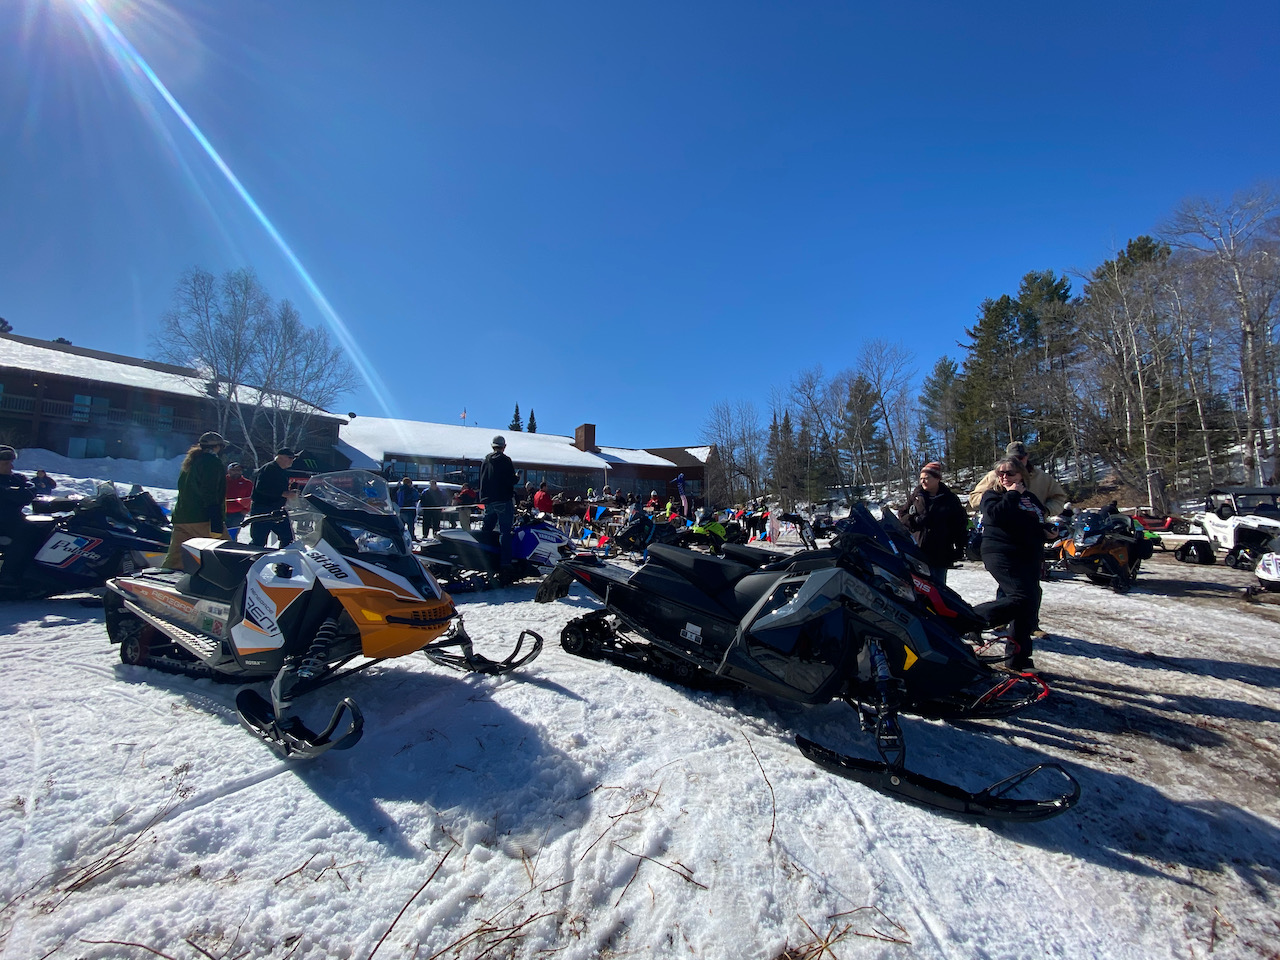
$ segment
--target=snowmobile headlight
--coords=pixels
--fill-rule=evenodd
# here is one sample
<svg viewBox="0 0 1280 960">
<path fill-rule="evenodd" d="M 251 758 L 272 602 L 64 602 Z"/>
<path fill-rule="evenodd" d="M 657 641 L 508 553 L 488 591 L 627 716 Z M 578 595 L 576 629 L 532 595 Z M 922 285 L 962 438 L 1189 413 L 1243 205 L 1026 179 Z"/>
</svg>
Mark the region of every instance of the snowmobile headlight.
<svg viewBox="0 0 1280 960">
<path fill-rule="evenodd" d="M 371 532 L 361 527 L 355 525 L 341 524 L 342 528 L 355 544 L 358 551 L 362 553 L 393 554 L 397 552 L 397 542 L 389 537 Z"/>
</svg>

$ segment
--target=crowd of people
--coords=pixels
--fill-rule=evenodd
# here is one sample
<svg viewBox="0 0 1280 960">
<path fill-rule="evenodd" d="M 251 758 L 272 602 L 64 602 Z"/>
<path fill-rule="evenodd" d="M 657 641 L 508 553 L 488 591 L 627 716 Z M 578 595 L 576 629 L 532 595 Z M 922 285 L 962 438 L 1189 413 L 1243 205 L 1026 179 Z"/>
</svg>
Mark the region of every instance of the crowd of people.
<svg viewBox="0 0 1280 960">
<path fill-rule="evenodd" d="M 982 531 L 981 560 L 998 585 L 996 599 L 976 607 L 991 623 L 1007 623 L 1015 668 L 1032 669 L 1034 641 L 1039 636 L 1040 568 L 1049 517 L 1061 514 L 1067 505 L 1067 492 L 1055 478 L 1030 463 L 1025 444 L 1015 440 L 969 495 L 968 506 L 976 511 Z M 286 508 L 291 496 L 290 471 L 300 452 L 284 446 L 249 479 L 238 462 L 222 464 L 227 440 L 210 430 L 189 448 L 180 470 L 177 498 L 171 514 L 173 533 L 164 567 L 181 569 L 181 544 L 194 537 L 235 538 L 248 519 L 251 544 L 287 546 L 294 539 Z M 459 528 L 470 529 L 472 508 L 483 506 L 482 533 L 497 532 L 503 566 L 510 565 L 512 532 L 517 502 L 524 508 L 552 515 L 558 507 L 545 482 L 519 484 L 519 474 L 507 453 L 505 437 L 496 434 L 481 467 L 477 490 L 464 482 L 451 498 L 434 479 L 420 490 L 407 475 L 391 487 L 392 505 L 415 540 L 419 519 L 423 539 L 438 535 L 448 509 Z M 948 567 L 963 556 L 969 536 L 969 514 L 959 496 L 944 482 L 942 465 L 935 461 L 922 465 L 918 482 L 898 514 L 920 549 L 935 582 L 945 585 Z M 31 525 L 24 523 L 23 508 L 37 497 L 51 494 L 56 483 L 41 469 L 32 481 L 14 471 L 15 449 L 0 445 L 0 540 L 6 559 L 0 567 L 0 584 L 13 578 L 29 558 Z M 587 489 L 586 504 L 607 505 L 677 522 L 694 521 L 683 473 L 673 479 L 674 494 L 665 499 L 652 489 L 647 499 L 628 492 Z M 767 504 L 748 503 L 732 515 L 751 531 L 768 516 Z"/>
</svg>

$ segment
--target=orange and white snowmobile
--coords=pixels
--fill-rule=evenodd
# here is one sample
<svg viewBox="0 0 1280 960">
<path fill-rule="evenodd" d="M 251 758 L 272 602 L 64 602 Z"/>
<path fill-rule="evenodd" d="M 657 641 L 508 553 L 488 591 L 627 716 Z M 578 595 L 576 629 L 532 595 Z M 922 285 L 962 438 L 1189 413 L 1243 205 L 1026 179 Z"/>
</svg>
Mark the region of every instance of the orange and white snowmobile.
<svg viewBox="0 0 1280 960">
<path fill-rule="evenodd" d="M 104 611 L 110 642 L 119 644 L 122 662 L 169 672 L 243 683 L 271 680 L 269 701 L 251 688 L 240 691 L 235 702 L 241 723 L 284 758 L 312 758 L 332 748 L 346 749 L 358 742 L 364 726 L 360 710 L 349 697 L 340 701 L 323 731 L 313 733 L 294 712 L 295 701 L 318 688 L 386 659 L 423 651 L 434 663 L 466 671 L 499 675 L 529 663 L 541 652 L 542 637 L 526 629 L 508 658 L 497 662 L 475 653 L 452 600 L 412 551 L 410 539 L 391 503 L 385 480 L 362 470 L 313 475 L 288 513 L 298 539 L 284 549 L 267 549 L 210 538 L 196 538 L 183 543 L 184 571 L 150 569 L 109 581 Z"/>
</svg>

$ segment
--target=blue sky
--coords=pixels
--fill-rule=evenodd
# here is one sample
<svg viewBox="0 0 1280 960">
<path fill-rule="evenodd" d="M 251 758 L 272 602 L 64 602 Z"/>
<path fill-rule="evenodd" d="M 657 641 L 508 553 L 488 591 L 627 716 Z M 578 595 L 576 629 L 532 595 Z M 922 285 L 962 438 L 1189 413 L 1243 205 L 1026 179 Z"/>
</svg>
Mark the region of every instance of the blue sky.
<svg viewBox="0 0 1280 960">
<path fill-rule="evenodd" d="M 1012 292 L 1030 269 L 1088 270 L 1192 196 L 1224 197 L 1280 174 L 1280 3 L 1268 2 L 1091 4 L 765 3 L 630 4 L 449 2 L 10 0 L 0 4 L 0 312 L 20 333 L 143 356 L 183 270 L 253 267 L 273 296 L 292 299 L 309 323 L 343 323 L 378 378 L 341 404 L 343 411 L 441 421 L 505 428 L 516 402 L 550 434 L 595 421 L 600 443 L 633 446 L 697 443 L 712 403 L 751 400 L 766 414 L 771 393 L 819 361 L 830 372 L 856 363 L 859 343 L 874 336 L 907 344 L 924 374 L 943 353 L 954 355 L 983 298 Z M 85 25 L 97 8 L 108 16 L 224 160 L 314 282 L 313 289 L 136 66 L 125 69 Z"/>
</svg>

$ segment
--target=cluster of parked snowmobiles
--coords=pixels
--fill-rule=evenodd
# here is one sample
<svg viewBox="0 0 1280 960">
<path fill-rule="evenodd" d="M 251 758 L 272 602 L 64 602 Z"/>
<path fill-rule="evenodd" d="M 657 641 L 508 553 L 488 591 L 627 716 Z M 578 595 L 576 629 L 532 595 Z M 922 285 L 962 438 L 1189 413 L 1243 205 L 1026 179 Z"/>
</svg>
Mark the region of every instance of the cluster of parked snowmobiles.
<svg viewBox="0 0 1280 960">
<path fill-rule="evenodd" d="M 102 587 L 109 578 L 147 567 L 160 560 L 168 549 L 171 529 L 163 513 L 147 492 L 121 499 L 112 483 L 100 482 L 93 497 L 41 497 L 32 502 L 32 515 L 26 522 L 34 526 L 37 545 L 17 582 L 0 586 L 0 599 L 36 599 Z"/>
<path fill-rule="evenodd" d="M 504 673 L 531 662 L 541 651 L 542 639 L 530 631 L 522 632 L 511 655 L 498 662 L 476 654 L 452 600 L 412 549 L 408 533 L 390 504 L 384 479 L 362 471 L 346 471 L 312 476 L 289 513 L 298 539 L 286 549 L 268 549 L 210 538 L 196 538 L 183 543 L 184 570 L 145 569 L 109 581 L 104 613 L 109 640 L 119 645 L 122 662 L 168 672 L 246 683 L 270 680 L 270 700 L 251 689 L 240 690 L 235 702 L 241 723 L 283 758 L 309 758 L 355 745 L 363 731 L 363 716 L 351 698 L 340 700 L 323 730 L 313 732 L 296 712 L 299 698 L 383 660 L 422 651 L 438 665 L 490 674 Z"/>
<path fill-rule="evenodd" d="M 964 814 L 1016 820 L 1041 820 L 1069 809 L 1080 796 L 1077 783 L 1057 764 L 1040 764 L 974 794 L 908 770 L 901 712 L 942 719 L 982 719 L 1008 715 L 1042 699 L 1049 689 L 1037 675 L 1001 670 L 980 659 L 963 637 L 988 625 L 957 593 L 929 581 L 928 569 L 906 530 L 888 512 L 878 523 L 865 508 L 855 507 L 830 547 L 791 555 L 739 545 L 725 545 L 723 558 L 659 543 L 649 543 L 647 561 L 634 570 L 587 556 L 566 560 L 540 585 L 537 599 L 546 603 L 566 596 L 574 582 L 585 586 L 604 606 L 569 622 L 561 634 L 561 646 L 571 654 L 610 662 L 695 686 L 730 686 L 811 705 L 841 699 L 856 710 L 864 730 L 874 734 L 879 762 L 840 755 L 801 737 L 796 740 L 803 753 L 821 765 L 893 795 Z M 1039 798 L 1024 797 L 1028 782 L 1039 773 L 1061 776 L 1066 784 L 1058 794 Z"/>
</svg>

